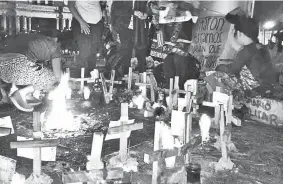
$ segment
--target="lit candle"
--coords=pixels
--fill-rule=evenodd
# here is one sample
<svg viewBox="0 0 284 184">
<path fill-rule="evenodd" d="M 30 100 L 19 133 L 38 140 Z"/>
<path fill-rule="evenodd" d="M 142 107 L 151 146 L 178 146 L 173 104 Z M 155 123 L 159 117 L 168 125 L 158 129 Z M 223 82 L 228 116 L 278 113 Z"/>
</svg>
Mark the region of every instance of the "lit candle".
<svg viewBox="0 0 284 184">
<path fill-rule="evenodd" d="M 71 88 L 67 88 L 65 98 L 67 99 L 71 99 L 71 96 L 72 92 Z"/>
<path fill-rule="evenodd" d="M 84 89 L 84 99 L 87 100 L 89 99 L 90 93 L 90 88 L 87 86 L 85 86 Z"/>
<path fill-rule="evenodd" d="M 211 119 L 208 115 L 204 114 L 203 114 L 200 119 L 199 121 L 200 131 L 201 129 L 202 142 L 206 142 L 209 141 L 209 132 L 211 124 Z"/>
</svg>

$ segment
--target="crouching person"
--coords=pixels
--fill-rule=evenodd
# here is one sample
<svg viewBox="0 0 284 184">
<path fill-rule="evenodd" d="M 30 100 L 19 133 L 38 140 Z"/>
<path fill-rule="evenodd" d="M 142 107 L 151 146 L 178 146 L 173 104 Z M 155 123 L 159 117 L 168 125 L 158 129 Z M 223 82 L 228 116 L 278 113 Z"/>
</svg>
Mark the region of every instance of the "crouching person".
<svg viewBox="0 0 284 184">
<path fill-rule="evenodd" d="M 33 94 L 47 93 L 55 87 L 56 83 L 60 81 L 61 75 L 61 58 L 59 45 L 55 36 L 50 36 L 52 37 L 36 34 L 31 34 L 29 35 L 20 35 L 7 41 L 7 46 L 4 50 L 4 54 L 0 54 L 0 79 L 6 83 L 11 83 L 22 89 L 17 89 L 9 95 L 11 101 L 19 110 L 27 112 L 33 111 L 33 105 L 37 105 L 41 103 L 41 101 L 33 96 L 40 96 Z M 48 62 L 51 62 L 51 66 L 49 66 Z"/>
</svg>

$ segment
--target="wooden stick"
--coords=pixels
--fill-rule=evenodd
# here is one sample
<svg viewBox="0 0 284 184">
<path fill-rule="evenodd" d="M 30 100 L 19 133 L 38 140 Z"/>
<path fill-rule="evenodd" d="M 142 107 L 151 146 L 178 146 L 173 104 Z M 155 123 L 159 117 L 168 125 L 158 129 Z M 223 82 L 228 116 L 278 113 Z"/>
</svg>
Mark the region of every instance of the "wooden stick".
<svg viewBox="0 0 284 184">
<path fill-rule="evenodd" d="M 116 127 L 112 127 L 108 129 L 108 134 L 114 134 L 123 132 L 132 131 L 136 130 L 143 129 L 143 123 L 135 123 L 133 124 L 128 124 L 121 126 Z"/>
<path fill-rule="evenodd" d="M 215 106 L 215 112 L 214 110 L 215 114 L 214 116 L 215 118 L 215 122 L 214 125 L 215 123 L 214 127 L 218 127 L 219 120 L 220 108 L 219 106 Z M 218 86 L 216 86 L 216 92 L 221 92 L 221 88 Z"/>
<path fill-rule="evenodd" d="M 111 75 L 111 83 L 109 91 L 110 94 L 114 93 L 113 92 L 114 82 L 115 74 L 115 70 L 112 70 Z"/>
<path fill-rule="evenodd" d="M 221 147 L 222 157 L 226 159 L 226 161 L 228 157 L 227 152 L 226 143 L 224 139 L 225 124 L 224 119 L 224 109 L 223 105 L 220 105 L 219 107 L 220 117 L 221 115 L 219 123 L 220 125 L 220 137 Z"/>
<path fill-rule="evenodd" d="M 81 79 L 82 79 L 84 78 L 85 74 L 85 68 L 81 68 Z M 85 81 L 81 80 L 80 91 L 83 92 L 84 84 L 84 82 Z"/>
<path fill-rule="evenodd" d="M 156 122 L 155 123 L 155 127 L 154 144 L 154 151 L 160 150 L 161 148 L 161 135 L 162 127 L 164 126 L 164 122 L 158 121 Z M 157 184 L 161 183 L 160 180 L 161 178 L 159 177 L 161 172 L 163 172 L 160 169 L 160 161 L 157 161 L 153 162 L 153 167 L 152 180 L 152 184 Z"/>
<path fill-rule="evenodd" d="M 51 139 L 49 140 L 32 140 L 22 141 L 12 142 L 11 141 L 10 146 L 12 149 L 21 148 L 31 148 L 48 147 L 53 147 L 58 145 L 59 143 L 60 142 L 56 139 Z"/>
<path fill-rule="evenodd" d="M 147 73 L 145 72 L 143 72 L 143 79 L 142 81 L 145 85 L 147 82 Z"/>
<path fill-rule="evenodd" d="M 151 86 L 150 84 L 151 99 L 152 102 L 155 102 L 155 97 L 154 82 L 154 78 L 153 74 L 150 74 L 150 82 Z"/>
<path fill-rule="evenodd" d="M 33 173 L 36 175 L 41 175 L 41 148 L 39 147 L 35 148 L 34 147 L 34 152 L 35 156 L 34 154 L 33 165 Z M 41 130 L 40 113 L 41 112 L 35 111 L 33 113 L 33 128 L 34 132 L 40 132 Z M 11 143 L 11 149 L 13 146 L 12 141 Z M 21 146 L 25 144 L 22 144 L 24 143 L 20 144 Z M 36 139 L 35 140 L 36 142 Z"/>
<path fill-rule="evenodd" d="M 128 90 L 131 90 L 132 76 L 132 67 L 129 67 L 129 71 L 128 80 Z"/>
<path fill-rule="evenodd" d="M 104 181 L 104 180 L 108 181 L 116 179 L 120 179 L 123 178 L 124 173 L 122 168 L 110 168 L 112 169 L 107 169 L 107 176 L 105 179 L 104 175 L 104 171 L 103 169 L 99 170 L 82 171 L 78 171 L 65 173 L 62 174 L 62 180 L 64 184 L 70 183 L 85 182 L 93 182 Z"/>
<path fill-rule="evenodd" d="M 170 78 L 170 82 L 169 97 L 169 110 L 172 110 L 173 108 L 173 93 L 172 95 L 173 87 L 173 80 L 174 79 Z"/>
<path fill-rule="evenodd" d="M 192 113 L 190 112 L 191 110 L 192 102 L 191 95 L 191 91 L 189 90 L 190 88 L 190 86 L 187 86 L 187 90 L 186 95 L 187 99 L 186 97 L 186 110 L 188 113 Z"/>
<path fill-rule="evenodd" d="M 192 130 L 192 114 L 190 113 L 188 113 L 186 117 L 185 132 L 184 130 L 185 134 L 184 139 L 185 140 L 184 145 L 186 144 L 191 140 L 192 136 L 191 134 Z M 186 164 L 189 163 L 190 156 L 189 153 L 185 155 L 185 162 Z"/>
<path fill-rule="evenodd" d="M 179 76 L 175 76 L 174 86 L 174 90 L 177 92 L 173 95 L 173 109 L 177 109 L 178 100 L 178 96 L 179 84 Z"/>
<path fill-rule="evenodd" d="M 120 137 L 120 145 L 119 154 L 122 162 L 125 162 L 127 159 L 127 141 L 128 137 L 127 132 L 121 132 Z M 128 120 L 128 104 L 126 103 L 122 103 L 121 106 L 121 126 L 124 126 L 125 122 L 125 120 Z"/>
<path fill-rule="evenodd" d="M 94 132 L 93 137 L 91 152 L 91 154 L 89 158 L 87 159 L 90 161 L 88 161 L 86 166 L 87 170 L 100 169 L 104 168 L 104 165 L 102 161 L 101 160 L 101 154 L 103 145 L 104 137 L 103 133 L 99 132 Z"/>
</svg>

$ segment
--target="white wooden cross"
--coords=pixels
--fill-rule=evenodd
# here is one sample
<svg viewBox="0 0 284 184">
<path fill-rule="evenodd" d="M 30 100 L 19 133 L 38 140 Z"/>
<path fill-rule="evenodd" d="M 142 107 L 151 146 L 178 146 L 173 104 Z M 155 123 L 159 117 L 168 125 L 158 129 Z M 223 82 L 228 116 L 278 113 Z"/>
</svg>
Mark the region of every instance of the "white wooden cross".
<svg viewBox="0 0 284 184">
<path fill-rule="evenodd" d="M 215 166 L 216 170 L 225 170 L 229 169 L 230 170 L 233 168 L 234 164 L 231 160 L 229 156 L 228 157 L 227 148 L 228 136 L 232 135 L 231 134 L 231 132 L 227 133 L 225 131 L 224 111 L 224 104 L 219 104 L 220 114 L 219 125 L 220 123 L 220 138 L 221 148 L 222 156 L 219 161 Z"/>
<path fill-rule="evenodd" d="M 155 102 L 155 95 L 154 82 L 155 84 L 154 79 L 155 81 L 153 74 L 151 73 L 149 73 L 149 83 L 147 83 L 147 74 L 148 76 L 147 72 L 144 72 L 143 75 L 142 79 L 142 83 L 135 83 L 135 85 L 139 86 L 140 90 L 142 90 L 142 95 L 146 97 L 147 96 L 146 92 L 147 94 L 147 87 L 150 87 L 151 99 L 152 102 Z"/>
<path fill-rule="evenodd" d="M 203 102 L 202 105 L 210 107 L 214 107 L 215 109 L 214 119 L 215 125 L 214 125 L 215 127 L 218 126 L 218 121 L 219 123 L 218 117 L 219 119 L 218 115 L 221 113 L 219 111 L 220 109 L 218 105 L 219 102 L 221 102 L 224 104 L 224 108 L 226 116 L 226 124 L 228 124 L 232 122 L 237 126 L 241 126 L 241 120 L 238 118 L 232 115 L 232 110 L 234 109 L 233 102 L 233 97 L 232 95 L 228 95 L 220 92 L 221 90 L 221 88 L 220 87 L 216 87 L 216 91 L 214 92 L 213 93 L 213 102 Z"/>
<path fill-rule="evenodd" d="M 10 145 L 11 149 L 22 148 L 34 148 L 33 170 L 33 173 L 37 175 L 41 175 L 41 148 L 44 147 L 52 147 L 57 146 L 59 142 L 58 141 L 57 139 L 43 140 L 42 141 L 39 137 L 35 137 L 35 139 L 30 141 L 23 141 L 11 142 Z M 34 135 L 39 134 L 41 130 L 40 116 L 40 112 L 36 111 L 34 112 L 33 113 L 33 121 Z"/>
<path fill-rule="evenodd" d="M 128 117 L 128 104 L 126 103 L 122 103 L 121 106 L 121 116 L 119 120 L 117 121 L 111 121 L 109 127 L 108 132 L 106 136 L 105 140 L 118 139 L 119 137 L 120 141 L 120 146 L 119 153 L 121 161 L 124 162 L 127 160 L 127 153 L 128 149 L 127 148 L 128 138 L 130 135 L 131 131 L 142 129 L 143 129 L 143 123 L 134 123 L 134 118 L 133 120 L 129 120 Z"/>
<path fill-rule="evenodd" d="M 103 169 L 104 167 L 104 165 L 102 161 L 101 160 L 101 154 L 103 145 L 104 137 L 103 133 L 101 132 L 94 132 L 93 137 L 92 144 L 91 155 L 90 155 L 87 157 L 88 161 L 86 165 L 86 169 L 88 170 Z"/>
<path fill-rule="evenodd" d="M 95 69 L 92 71 L 96 74 L 95 75 L 90 77 L 91 78 L 84 78 L 85 68 L 81 68 L 81 78 L 70 78 L 71 81 L 78 82 L 76 81 L 81 82 L 80 90 L 83 90 L 84 86 L 84 82 L 86 81 L 88 83 L 93 83 L 97 81 L 99 77 L 99 71 L 96 69 Z M 115 84 L 122 84 L 122 81 L 113 81 L 114 85 Z M 68 73 L 70 77 L 70 70 L 69 68 L 68 68 L 66 68 L 66 73 Z M 111 83 L 112 81 L 110 80 L 104 80 L 108 83 Z M 99 81 L 100 82 L 102 82 L 100 78 Z M 83 83 L 83 88 L 82 86 Z"/>
</svg>

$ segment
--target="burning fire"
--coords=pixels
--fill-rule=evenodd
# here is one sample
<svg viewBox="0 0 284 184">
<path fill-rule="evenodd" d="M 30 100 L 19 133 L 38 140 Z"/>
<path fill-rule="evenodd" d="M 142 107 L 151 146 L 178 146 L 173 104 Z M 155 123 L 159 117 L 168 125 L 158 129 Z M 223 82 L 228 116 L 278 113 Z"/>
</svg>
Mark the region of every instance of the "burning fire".
<svg viewBox="0 0 284 184">
<path fill-rule="evenodd" d="M 56 89 L 50 93 L 49 98 L 49 100 L 52 100 L 52 109 L 45 123 L 45 129 L 49 130 L 52 129 L 60 129 L 72 131 L 78 129 L 78 127 L 74 125 L 75 121 L 73 116 L 71 112 L 67 110 L 66 100 L 66 96 L 70 96 L 67 94 L 70 92 L 70 88 L 68 86 L 69 76 L 68 74 L 64 74 L 61 79 L 60 83 Z"/>
</svg>

